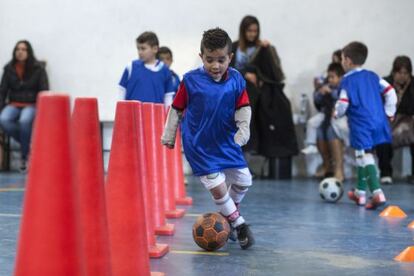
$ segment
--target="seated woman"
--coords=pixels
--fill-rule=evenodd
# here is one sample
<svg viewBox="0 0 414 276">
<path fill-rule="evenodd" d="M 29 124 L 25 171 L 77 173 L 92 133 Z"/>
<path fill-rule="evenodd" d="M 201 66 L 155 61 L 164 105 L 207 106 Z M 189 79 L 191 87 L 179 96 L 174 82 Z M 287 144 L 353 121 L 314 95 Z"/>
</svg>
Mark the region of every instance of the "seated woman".
<svg viewBox="0 0 414 276">
<path fill-rule="evenodd" d="M 315 105 L 319 107 L 324 114 L 324 119 L 321 125 L 318 129 L 317 140 L 317 145 L 323 161 L 323 165 L 324 177 L 335 177 L 340 181 L 344 181 L 343 160 L 344 155 L 343 150 L 343 142 L 340 138 L 340 135 L 337 130 L 337 126 L 341 124 L 334 120 L 344 120 L 342 119 L 333 119 L 332 114 L 335 103 L 339 96 L 339 86 L 341 79 L 344 74 L 344 71 L 340 63 L 331 63 L 328 67 L 327 71 L 328 75 L 328 83 L 320 87 L 314 94 L 314 99 Z"/>
<path fill-rule="evenodd" d="M 414 116 L 414 86 L 412 72 L 412 64 L 410 58 L 406 56 L 397 56 L 394 60 L 390 76 L 383 78 L 395 88 L 398 98 L 396 115 L 395 116 L 397 121 L 399 116 Z M 391 163 L 393 156 L 393 149 L 391 144 L 381 144 L 376 147 L 376 155 L 377 153 L 381 179 L 380 179 L 382 184 L 392 184 L 393 180 L 392 178 L 393 170 Z M 409 182 L 414 184 L 414 144 L 410 144 L 411 160 L 411 175 L 407 177 Z"/>
<path fill-rule="evenodd" d="M 25 171 L 29 153 L 32 129 L 32 125 L 36 110 L 35 104 L 36 104 L 37 95 L 40 91 L 49 89 L 47 74 L 43 66 L 35 58 L 31 44 L 27 40 L 18 41 L 14 48 L 11 61 L 4 67 L 4 71 L 0 85 L 0 106 L 1 110 L 0 117 L 0 125 L 6 134 L 12 137 L 21 145 L 22 163 L 20 167 L 21 171 Z"/>
<path fill-rule="evenodd" d="M 266 41 L 260 40 L 260 24 L 256 17 L 248 15 L 243 18 L 240 25 L 239 34 L 239 39 L 233 43 L 232 50 L 234 56 L 230 65 L 242 73 L 246 81 L 246 87 L 252 110 L 252 118 L 250 127 L 251 133 L 250 139 L 248 143 L 244 148 L 245 151 L 262 155 L 269 159 L 269 178 L 275 178 L 275 159 L 279 158 L 280 163 L 285 160 L 290 161 L 291 156 L 297 154 L 298 150 L 291 109 L 290 102 L 283 91 L 284 83 L 284 75 L 281 66 L 280 60 L 275 48 Z"/>
</svg>

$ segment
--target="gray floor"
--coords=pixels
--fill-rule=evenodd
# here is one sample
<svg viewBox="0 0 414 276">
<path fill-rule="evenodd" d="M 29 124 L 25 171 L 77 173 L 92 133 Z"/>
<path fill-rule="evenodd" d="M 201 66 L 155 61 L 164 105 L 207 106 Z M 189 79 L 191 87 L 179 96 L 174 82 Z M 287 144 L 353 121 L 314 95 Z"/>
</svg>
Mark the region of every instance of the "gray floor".
<svg viewBox="0 0 414 276">
<path fill-rule="evenodd" d="M 194 198 L 194 205 L 187 210 L 187 214 L 184 218 L 170 221 L 176 224 L 176 234 L 172 237 L 159 237 L 158 241 L 170 244 L 171 252 L 161 259 L 151 261 L 152 271 L 161 271 L 171 275 L 295 275 L 414 275 L 414 263 L 399 263 L 392 259 L 407 246 L 414 245 L 413 234 L 406 226 L 414 219 L 414 208 L 413 204 L 414 186 L 400 182 L 384 188 L 390 204 L 398 205 L 407 213 L 408 219 L 391 220 L 378 217 L 379 211 L 368 211 L 357 207 L 344 197 L 338 204 L 323 203 L 318 194 L 318 182 L 314 180 L 272 181 L 257 180 L 242 204 L 242 213 L 250 224 L 255 235 L 257 243 L 253 249 L 244 251 L 240 249 L 237 243 L 230 242 L 222 249 L 210 255 L 198 248 L 192 240 L 191 231 L 192 225 L 198 214 L 212 211 L 216 209 L 209 196 L 195 179 L 190 179 L 188 193 Z M 17 174 L 0 174 L 0 275 L 12 275 L 23 193 L 24 177 Z M 350 183 L 346 183 L 345 188 L 350 188 Z"/>
</svg>

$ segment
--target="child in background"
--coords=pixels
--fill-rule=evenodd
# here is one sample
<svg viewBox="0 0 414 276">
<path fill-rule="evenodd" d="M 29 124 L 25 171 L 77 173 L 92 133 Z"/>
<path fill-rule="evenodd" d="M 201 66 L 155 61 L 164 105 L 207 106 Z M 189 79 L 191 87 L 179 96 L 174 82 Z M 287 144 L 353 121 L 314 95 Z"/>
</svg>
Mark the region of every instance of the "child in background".
<svg viewBox="0 0 414 276">
<path fill-rule="evenodd" d="M 248 226 L 239 211 L 240 204 L 252 182 L 252 178 L 243 155 L 241 147 L 246 144 L 249 139 L 250 133 L 249 127 L 251 116 L 251 111 L 244 78 L 237 70 L 228 67 L 232 57 L 232 43 L 227 33 L 222 29 L 216 28 L 204 32 L 200 48 L 203 67 L 191 71 L 185 74 L 169 111 L 161 143 L 173 149 L 178 125 L 182 119 L 181 125 L 184 153 L 192 168 L 194 175 L 199 176 L 202 183 L 211 194 L 222 215 L 227 218 L 232 228 L 236 230 L 239 243 L 242 249 L 246 249 L 254 245 L 254 238 Z"/>
<path fill-rule="evenodd" d="M 143 32 L 136 40 L 139 57 L 139 59 L 132 61 L 130 65 L 127 66 L 123 73 L 119 84 L 121 92 L 121 99 L 126 100 L 137 100 L 143 102 L 163 103 L 168 107 L 171 103 L 175 92 L 172 81 L 172 73 L 165 64 L 157 59 L 156 57 L 159 47 L 158 39 L 155 33 L 151 32 Z"/>
<path fill-rule="evenodd" d="M 397 97 L 394 89 L 389 83 L 382 79 L 376 73 L 360 68 L 365 63 L 368 53 L 368 49 L 363 43 L 357 42 L 352 42 L 343 48 L 342 53 L 342 65 L 346 73 L 340 85 L 340 96 L 335 107 L 335 116 L 340 117 L 346 115 L 350 129 L 350 140 L 351 146 L 355 149 L 357 168 L 357 188 L 348 192 L 348 197 L 360 206 L 365 205 L 365 209 L 376 209 L 377 207 L 386 203 L 386 199 L 379 182 L 376 165 L 373 154 L 373 148 L 377 145 L 391 142 L 391 133 L 388 119 L 392 120 L 396 110 Z M 372 194 L 371 200 L 367 203 L 366 200 L 366 194 L 367 184 Z"/>
<path fill-rule="evenodd" d="M 171 66 L 173 62 L 173 56 L 172 52 L 168 47 L 164 46 L 163 46 L 159 48 L 157 55 L 158 59 L 162 61 L 170 70 L 172 74 L 173 91 L 176 92 L 178 89 L 180 83 L 180 79 L 178 75 L 171 69 Z"/>
</svg>

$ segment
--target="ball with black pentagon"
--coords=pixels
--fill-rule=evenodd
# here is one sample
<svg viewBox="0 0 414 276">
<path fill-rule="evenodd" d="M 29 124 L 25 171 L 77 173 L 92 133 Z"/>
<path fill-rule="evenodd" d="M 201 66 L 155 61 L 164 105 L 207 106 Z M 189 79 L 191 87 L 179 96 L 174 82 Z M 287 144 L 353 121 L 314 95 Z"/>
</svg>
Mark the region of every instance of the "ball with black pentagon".
<svg viewBox="0 0 414 276">
<path fill-rule="evenodd" d="M 333 203 L 338 201 L 342 196 L 344 192 L 342 185 L 342 183 L 337 179 L 333 177 L 329 177 L 331 178 L 326 178 L 321 181 L 319 187 L 319 193 L 322 199 L 328 202 L 329 202 Z"/>
<path fill-rule="evenodd" d="M 228 239 L 230 231 L 230 226 L 226 219 L 222 215 L 218 213 L 205 213 L 197 218 L 196 222 L 194 223 L 192 231 L 194 240 L 197 245 L 202 248 L 208 251 L 213 251 L 217 250 L 225 245 Z"/>
</svg>

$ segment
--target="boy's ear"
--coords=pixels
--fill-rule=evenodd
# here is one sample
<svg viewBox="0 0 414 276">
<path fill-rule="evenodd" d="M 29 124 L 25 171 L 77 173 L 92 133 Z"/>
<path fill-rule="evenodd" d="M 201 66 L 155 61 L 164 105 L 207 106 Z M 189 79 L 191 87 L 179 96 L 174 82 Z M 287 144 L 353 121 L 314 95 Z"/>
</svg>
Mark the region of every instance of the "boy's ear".
<svg viewBox="0 0 414 276">
<path fill-rule="evenodd" d="M 232 53 L 230 53 L 229 56 L 230 62 L 233 58 L 234 54 Z"/>
<path fill-rule="evenodd" d="M 199 56 L 202 60 L 203 58 L 202 54 L 203 55 L 200 51 Z"/>
</svg>

